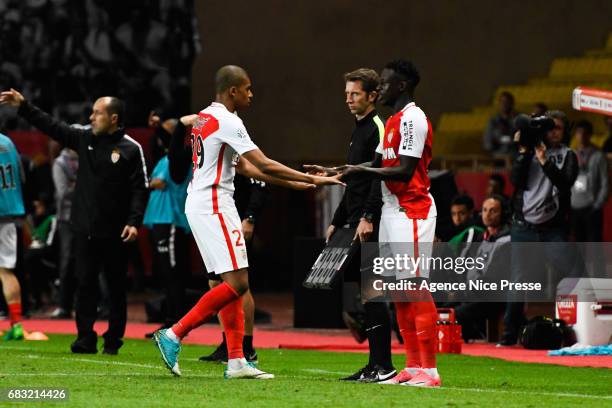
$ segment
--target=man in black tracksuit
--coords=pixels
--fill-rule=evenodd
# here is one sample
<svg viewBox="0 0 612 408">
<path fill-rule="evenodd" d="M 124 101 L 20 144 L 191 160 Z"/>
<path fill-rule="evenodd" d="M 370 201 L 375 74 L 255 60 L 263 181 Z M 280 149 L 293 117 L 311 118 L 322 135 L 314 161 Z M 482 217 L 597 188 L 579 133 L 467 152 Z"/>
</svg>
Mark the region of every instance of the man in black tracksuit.
<svg viewBox="0 0 612 408">
<path fill-rule="evenodd" d="M 64 146 L 75 150 L 79 156 L 79 164 L 71 217 L 71 222 L 75 235 L 76 276 L 78 281 L 76 297 L 76 321 L 79 338 L 70 346 L 73 353 L 97 353 L 97 333 L 92 329 L 97 315 L 98 275 L 102 270 L 109 285 L 110 305 L 109 326 L 104 336 L 104 354 L 116 354 L 121 346 L 126 324 L 126 282 L 127 268 L 126 243 L 136 240 L 146 204 L 148 180 L 142 148 L 138 143 L 125 134 L 122 125 L 124 111 L 122 102 L 114 97 L 101 97 L 95 103 L 90 117 L 91 129 L 77 129 L 55 119 L 28 102 L 19 92 L 12 90 L 0 94 L 0 103 L 5 103 L 18 108 L 19 115 Z"/>
<path fill-rule="evenodd" d="M 379 76 L 374 70 L 361 68 L 345 75 L 346 89 L 346 102 L 351 113 L 355 115 L 356 120 L 349 147 L 347 164 L 359 164 L 370 161 L 374 158 L 376 148 L 384 136 L 384 125 L 374 108 L 378 94 Z M 377 179 L 351 177 L 346 179 L 346 189 L 326 234 L 327 242 L 331 238 L 335 231 L 346 226 L 357 229 L 355 238 L 363 242 L 375 240 L 380 219 L 381 202 L 381 182 Z M 368 364 L 354 374 L 342 379 L 347 381 L 378 382 L 392 378 L 396 374 L 391 361 L 391 322 L 386 303 L 380 302 L 365 302 L 365 329 L 370 351 Z M 361 256 L 355 256 L 346 272 L 345 279 L 361 280 L 360 271 Z M 313 166 L 312 171 L 328 172 L 330 170 Z M 308 170 L 311 166 L 305 166 Z"/>
</svg>

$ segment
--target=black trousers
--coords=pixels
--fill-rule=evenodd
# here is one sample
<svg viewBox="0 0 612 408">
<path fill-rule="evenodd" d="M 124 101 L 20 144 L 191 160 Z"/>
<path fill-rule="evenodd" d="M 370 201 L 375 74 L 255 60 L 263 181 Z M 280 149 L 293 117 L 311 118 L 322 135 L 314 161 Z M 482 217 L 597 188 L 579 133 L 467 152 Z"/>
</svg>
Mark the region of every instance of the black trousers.
<svg viewBox="0 0 612 408">
<path fill-rule="evenodd" d="M 55 253 L 55 247 L 47 245 L 39 247 L 30 247 L 25 251 L 24 260 L 30 292 L 31 299 L 27 299 L 32 302 L 31 306 L 38 308 L 42 306 L 43 295 L 49 291 L 56 272 Z"/>
<path fill-rule="evenodd" d="M 184 311 L 185 297 L 185 286 L 189 271 L 188 252 L 188 244 L 187 235 L 184 229 L 170 224 L 154 224 L 152 231 L 154 246 L 155 261 L 160 274 L 165 292 L 166 303 L 165 324 L 174 323 L 179 320 Z"/>
<path fill-rule="evenodd" d="M 59 290 L 59 306 L 69 313 L 73 310 L 75 288 L 74 279 L 75 256 L 74 253 L 74 234 L 70 223 L 65 221 L 59 221 L 58 225 L 59 245 L 58 264 Z"/>
<path fill-rule="evenodd" d="M 127 274 L 127 245 L 119 238 L 97 238 L 75 233 L 75 253 L 77 284 L 76 301 L 76 321 L 79 339 L 83 339 L 95 341 L 97 335 L 93 328 L 97 315 L 97 308 L 99 293 L 99 274 L 102 273 L 108 284 L 110 305 L 109 322 L 108 330 L 104 334 L 105 344 L 110 347 L 117 347 L 121 345 L 120 339 L 124 336 L 127 316 L 126 288 Z"/>
<path fill-rule="evenodd" d="M 572 230 L 576 242 L 601 242 L 603 239 L 603 212 L 601 209 L 595 210 L 590 207 L 582 209 L 573 209 L 571 217 Z"/>
</svg>

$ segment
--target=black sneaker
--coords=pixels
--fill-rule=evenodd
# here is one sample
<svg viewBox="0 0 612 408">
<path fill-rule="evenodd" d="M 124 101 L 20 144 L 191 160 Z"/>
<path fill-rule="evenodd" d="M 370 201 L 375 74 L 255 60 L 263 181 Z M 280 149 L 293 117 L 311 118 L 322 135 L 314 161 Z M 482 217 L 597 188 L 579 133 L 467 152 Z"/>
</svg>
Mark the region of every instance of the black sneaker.
<svg viewBox="0 0 612 408">
<path fill-rule="evenodd" d="M 80 338 L 82 339 L 78 339 L 71 344 L 71 349 L 72 353 L 81 354 L 96 354 L 98 350 L 96 344 L 98 339 L 92 340 L 84 338 Z"/>
<path fill-rule="evenodd" d="M 363 377 L 356 381 L 368 383 L 376 383 L 380 382 L 385 381 L 394 377 L 397 373 L 394 368 L 385 368 L 376 364 L 371 370 L 364 372 Z"/>
<path fill-rule="evenodd" d="M 123 341 L 119 340 L 112 340 L 114 341 L 109 341 L 104 343 L 103 350 L 103 354 L 112 355 L 117 355 L 118 353 L 119 348 L 123 345 Z"/>
<path fill-rule="evenodd" d="M 342 381 L 359 381 L 363 379 L 368 372 L 372 371 L 372 367 L 371 367 L 367 365 L 366 366 L 362 368 L 358 371 L 350 376 L 339 379 Z"/>
<path fill-rule="evenodd" d="M 116 348 L 104 347 L 102 353 L 108 355 L 117 355 L 118 353 L 118 349 Z"/>
<path fill-rule="evenodd" d="M 220 363 L 227 362 L 228 356 L 226 343 L 221 343 L 211 354 L 207 356 L 203 356 L 198 359 L 201 361 L 212 362 L 216 362 Z"/>
</svg>

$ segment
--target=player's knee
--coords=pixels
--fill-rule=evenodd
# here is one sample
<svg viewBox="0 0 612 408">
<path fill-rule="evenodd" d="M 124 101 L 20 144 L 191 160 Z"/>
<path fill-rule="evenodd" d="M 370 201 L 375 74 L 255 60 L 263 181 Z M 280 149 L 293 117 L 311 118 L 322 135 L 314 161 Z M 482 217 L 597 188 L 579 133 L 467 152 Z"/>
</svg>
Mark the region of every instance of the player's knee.
<svg viewBox="0 0 612 408">
<path fill-rule="evenodd" d="M 228 283 L 239 295 L 242 295 L 249 290 L 248 274 L 246 269 L 242 269 L 230 272 L 222 275 L 224 282 Z"/>
<path fill-rule="evenodd" d="M 244 282 L 240 281 L 239 282 L 235 282 L 235 284 L 231 285 L 236 291 L 238 294 L 242 296 L 248 289 L 248 282 Z"/>
</svg>

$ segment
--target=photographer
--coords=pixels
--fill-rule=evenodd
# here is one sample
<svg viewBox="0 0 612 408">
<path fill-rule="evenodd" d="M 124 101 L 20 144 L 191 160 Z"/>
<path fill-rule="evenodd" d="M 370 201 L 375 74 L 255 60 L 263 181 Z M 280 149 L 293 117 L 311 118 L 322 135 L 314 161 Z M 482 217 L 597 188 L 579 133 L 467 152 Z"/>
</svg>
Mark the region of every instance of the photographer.
<svg viewBox="0 0 612 408">
<path fill-rule="evenodd" d="M 544 116 L 532 118 L 519 114 L 514 125 L 518 130 L 514 137 L 518 147 L 518 153 L 512 165 L 511 180 L 515 187 L 513 199 L 514 209 L 511 237 L 512 242 L 566 242 L 568 237 L 568 217 L 570 209 L 570 193 L 578 173 L 578 164 L 576 154 L 561 142 L 568 129 L 566 115 L 559 111 L 550 111 Z M 504 335 L 499 345 L 504 346 L 512 345 L 517 342 L 519 329 L 524 319 L 523 311 L 524 303 L 521 299 L 511 299 L 515 301 L 507 303 L 504 318 Z M 527 271 L 539 271 L 539 265 L 532 264 L 542 256 L 529 257 L 515 252 L 519 250 L 513 247 L 512 278 L 513 282 L 521 282 L 529 277 Z M 558 252 L 559 246 L 550 246 L 545 248 L 544 259 L 553 264 L 559 272 L 565 270 L 573 264 L 569 258 L 571 251 Z"/>
</svg>

